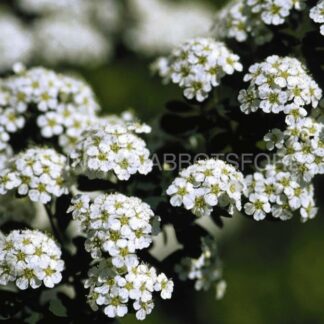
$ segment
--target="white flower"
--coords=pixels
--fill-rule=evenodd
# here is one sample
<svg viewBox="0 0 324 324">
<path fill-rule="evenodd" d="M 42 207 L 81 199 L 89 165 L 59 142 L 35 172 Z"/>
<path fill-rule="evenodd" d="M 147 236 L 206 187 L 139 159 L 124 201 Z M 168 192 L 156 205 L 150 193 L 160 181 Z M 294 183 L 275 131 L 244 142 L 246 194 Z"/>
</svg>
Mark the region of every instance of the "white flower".
<svg viewBox="0 0 324 324">
<path fill-rule="evenodd" d="M 316 23 L 321 24 L 320 28 L 320 32 L 324 37 L 324 2 L 323 0 L 319 0 L 316 6 L 313 7 L 310 11 L 309 15 L 312 20 Z"/>
<path fill-rule="evenodd" d="M 216 36 L 223 38 L 234 38 L 239 42 L 243 42 L 247 40 L 249 36 L 257 44 L 263 44 L 268 41 L 270 41 L 273 35 L 267 25 L 279 25 L 284 23 L 293 9 L 298 10 L 302 10 L 305 8 L 304 4 L 304 0 L 251 0 L 233 0 L 223 9 L 216 15 L 214 29 Z"/>
<path fill-rule="evenodd" d="M 291 7 L 290 1 L 276 0 L 272 0 L 270 1 L 266 1 L 265 5 L 263 7 L 263 11 L 261 15 L 262 20 L 267 24 L 270 25 L 279 25 L 284 23 L 285 19 L 289 14 Z"/>
<path fill-rule="evenodd" d="M 302 221 L 315 217 L 317 209 L 314 202 L 314 192 L 312 184 L 306 181 L 304 175 L 299 168 L 292 168 L 290 164 L 286 165 L 279 162 L 276 164 L 267 164 L 261 173 L 256 173 L 246 177 L 245 181 L 247 189 L 244 194 L 250 201 L 244 205 L 246 214 L 253 215 L 256 220 L 261 220 L 265 218 L 265 214 L 269 214 L 273 217 L 285 221 L 291 219 L 295 212 L 299 211 Z M 311 206 L 309 209 L 311 217 L 305 217 L 305 206 Z M 288 169 L 290 165 L 291 170 Z"/>
<path fill-rule="evenodd" d="M 184 96 L 189 99 L 195 99 L 200 102 L 205 101 L 211 91 L 220 84 L 220 79 L 227 74 L 232 74 L 236 71 L 242 71 L 243 67 L 239 61 L 239 57 L 231 52 L 223 43 L 217 42 L 210 38 L 196 38 L 186 42 L 175 48 L 170 56 L 164 59 L 159 59 L 157 63 L 153 64 L 152 68 L 167 82 L 171 81 L 183 88 Z"/>
<path fill-rule="evenodd" d="M 210 215 L 214 207 L 219 204 L 223 208 L 227 208 L 229 213 L 233 214 L 236 210 L 240 210 L 241 206 L 241 195 L 244 188 L 243 175 L 232 166 L 220 160 L 211 159 L 204 161 L 202 160 L 191 166 L 181 171 L 179 175 L 168 188 L 166 192 L 171 197 L 170 202 L 172 206 L 179 207 L 183 205 L 184 207 L 198 217 Z"/>
<path fill-rule="evenodd" d="M 270 212 L 271 208 L 267 198 L 266 196 L 258 194 L 251 194 L 249 197 L 249 202 L 244 205 L 244 209 L 247 215 L 252 215 L 255 220 L 260 221 L 258 220 L 263 220 L 266 216 L 266 214 Z"/>
<path fill-rule="evenodd" d="M 59 135 L 63 132 L 63 128 L 62 123 L 63 125 L 63 120 L 61 116 L 56 113 L 52 112 L 40 116 L 39 117 L 37 121 L 38 126 L 41 128 L 41 133 L 43 137 L 48 138 Z"/>
<path fill-rule="evenodd" d="M 271 151 L 272 150 L 276 147 L 277 148 L 281 148 L 283 145 L 284 140 L 284 136 L 280 129 L 275 128 L 270 132 L 264 136 L 264 140 L 266 143 L 266 145 L 267 149 Z"/>
<path fill-rule="evenodd" d="M 148 314 L 149 315 L 152 312 L 154 305 L 152 302 L 149 302 L 135 301 L 133 305 L 133 306 L 136 311 L 136 318 L 139 320 L 144 320 Z"/>
<path fill-rule="evenodd" d="M 222 280 L 222 268 L 220 260 L 218 255 L 216 242 L 213 238 L 209 237 L 203 237 L 201 241 L 201 255 L 197 259 L 185 257 L 175 267 L 175 271 L 179 274 L 179 279 L 183 281 L 188 280 L 195 280 L 195 289 L 199 291 L 200 290 L 208 290 L 213 285 L 216 287 Z"/>
<path fill-rule="evenodd" d="M 88 274 L 89 276 L 85 283 L 85 287 L 90 289 L 88 300 L 91 306 L 94 310 L 103 307 L 104 312 L 107 316 L 112 318 L 125 316 L 128 312 L 131 305 L 136 312 L 137 319 L 142 320 L 151 313 L 154 307 L 153 299 L 155 291 L 160 291 L 165 298 L 171 298 L 173 287 L 173 283 L 162 273 L 158 276 L 155 268 L 141 262 L 135 257 L 134 262 L 127 264 L 122 268 L 116 269 L 113 265 L 111 259 L 99 259 L 98 264 L 91 268 Z"/>
<path fill-rule="evenodd" d="M 260 109 L 267 113 L 276 113 L 283 112 L 287 114 L 293 113 L 294 108 L 297 106 L 300 110 L 300 115 L 304 115 L 303 107 L 309 105 L 316 109 L 322 94 L 321 90 L 316 83 L 307 72 L 306 68 L 295 58 L 287 57 L 281 57 L 274 55 L 269 57 L 263 62 L 252 65 L 249 69 L 249 73 L 244 76 L 244 81 L 251 82 L 247 90 L 241 90 L 238 99 L 241 104 L 241 108 L 242 112 L 247 113 L 253 112 Z M 287 123 L 291 123 L 291 118 L 287 118 Z"/>
<path fill-rule="evenodd" d="M 36 119 L 41 135 L 46 139 L 59 136 L 59 142 L 64 152 L 70 152 L 75 145 L 82 132 L 91 125 L 99 123 L 99 119 L 96 115 L 98 108 L 95 97 L 91 89 L 83 81 L 63 75 L 54 72 L 43 68 L 33 68 L 29 70 L 25 69 L 16 69 L 15 74 L 1 79 L 0 111 L 0 130 L 4 129 L 6 131 L 0 135 L 0 150 L 4 148 L 5 143 L 9 141 L 11 133 L 16 133 L 21 129 L 30 124 L 31 121 Z"/>
<path fill-rule="evenodd" d="M 62 277 L 61 273 L 64 268 L 64 262 L 61 258 L 61 250 L 53 240 L 46 235 L 36 230 L 24 230 L 22 231 L 14 230 L 7 235 L 1 243 L 0 256 L 0 283 L 6 285 L 10 282 L 15 282 L 19 289 L 24 290 L 30 287 L 34 289 L 40 287 L 42 283 L 48 288 L 52 288 L 61 281 Z"/>
<path fill-rule="evenodd" d="M 72 166 L 78 174 L 85 174 L 92 178 L 108 178 L 112 173 L 116 175 L 119 180 L 127 180 L 136 173 L 147 174 L 152 170 L 153 164 L 149 157 L 150 154 L 145 142 L 135 134 L 148 130 L 144 127 L 136 124 L 112 125 L 108 123 L 101 127 L 92 128 L 82 134 L 81 138 L 75 148 L 71 153 Z"/>
<path fill-rule="evenodd" d="M 173 281 L 169 280 L 163 272 L 162 274 L 158 275 L 156 284 L 154 285 L 154 289 L 157 291 L 161 291 L 161 298 L 164 299 L 169 299 L 171 298 L 174 286 Z"/>
<path fill-rule="evenodd" d="M 87 235 L 86 246 L 87 251 L 91 252 L 93 258 L 101 257 L 102 253 L 108 253 L 112 258 L 112 262 L 115 267 L 121 268 L 127 264 L 134 264 L 134 255 L 137 250 L 148 248 L 152 242 L 154 214 L 150 207 L 139 199 L 134 197 L 127 197 L 121 194 L 112 194 L 108 195 L 98 195 L 92 203 L 87 195 L 80 195 L 73 198 L 72 205 L 68 211 L 73 213 L 73 217 L 79 221 Z"/>
<path fill-rule="evenodd" d="M 27 195 L 33 201 L 45 204 L 52 200 L 53 195 L 57 197 L 67 193 L 67 188 L 65 184 L 66 160 L 65 156 L 58 154 L 54 149 L 32 148 L 13 157 L 9 162 L 7 168 L 0 173 L 0 194 L 5 194 L 9 191 L 16 189 L 19 194 L 24 196 Z"/>
</svg>

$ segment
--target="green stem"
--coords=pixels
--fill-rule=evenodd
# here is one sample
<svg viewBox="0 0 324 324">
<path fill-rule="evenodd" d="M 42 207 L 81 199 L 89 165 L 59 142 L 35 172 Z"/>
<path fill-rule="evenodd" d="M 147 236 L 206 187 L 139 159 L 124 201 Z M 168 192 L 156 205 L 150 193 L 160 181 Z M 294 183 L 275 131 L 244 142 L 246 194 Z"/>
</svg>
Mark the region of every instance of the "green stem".
<svg viewBox="0 0 324 324">
<path fill-rule="evenodd" d="M 51 207 L 49 204 L 46 204 L 45 207 L 49 220 L 51 225 L 52 231 L 55 237 L 62 247 L 63 245 L 63 241 L 64 241 L 61 234 L 57 228 L 54 220 L 54 216 L 52 212 Z"/>
</svg>

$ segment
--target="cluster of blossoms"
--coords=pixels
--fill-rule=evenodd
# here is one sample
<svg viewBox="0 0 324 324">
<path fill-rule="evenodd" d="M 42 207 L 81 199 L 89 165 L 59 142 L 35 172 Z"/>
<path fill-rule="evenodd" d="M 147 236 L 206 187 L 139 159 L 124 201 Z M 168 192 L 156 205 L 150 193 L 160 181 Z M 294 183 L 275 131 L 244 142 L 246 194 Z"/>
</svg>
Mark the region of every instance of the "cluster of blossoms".
<svg viewBox="0 0 324 324">
<path fill-rule="evenodd" d="M 195 215 L 199 217 L 204 216 L 208 216 L 212 213 L 213 209 L 217 205 L 222 208 L 227 208 L 228 212 L 232 215 L 241 209 L 241 197 L 244 186 L 243 175 L 232 166 L 220 160 L 209 159 L 211 160 L 202 160 L 187 168 L 181 171 L 179 175 L 167 189 L 167 194 L 171 197 L 170 202 L 172 206 L 179 206 L 183 205 L 186 209 L 191 211 Z"/>
<path fill-rule="evenodd" d="M 278 113 L 282 112 L 286 115 L 285 119 L 286 127 L 285 131 L 275 128 L 264 136 L 264 141 L 268 150 L 276 150 L 276 162 L 267 164 L 261 172 L 256 172 L 246 178 L 246 189 L 244 193 L 249 201 L 244 205 L 245 213 L 252 216 L 256 220 L 264 220 L 268 214 L 281 220 L 287 220 L 293 217 L 294 213 L 299 211 L 303 222 L 314 217 L 317 211 L 314 200 L 313 186 L 310 182 L 316 174 L 323 174 L 324 170 L 323 135 L 323 123 L 313 117 L 307 117 L 308 113 L 304 106 L 317 107 L 322 96 L 322 92 L 315 81 L 309 76 L 305 67 L 295 58 L 286 57 L 270 56 L 264 62 L 255 64 L 250 69 L 244 80 L 250 82 L 249 89 L 241 90 L 239 96 L 242 111 L 247 114 L 261 109 L 264 113 Z"/>
<path fill-rule="evenodd" d="M 51 65 L 56 65 L 64 63 L 72 65 L 89 66 L 94 66 L 99 65 L 108 60 L 112 53 L 112 46 L 101 32 L 91 24 L 85 20 L 79 19 L 71 19 L 71 16 L 54 15 L 50 17 L 46 17 L 36 21 L 33 27 L 35 42 L 35 52 L 41 61 Z"/>
<path fill-rule="evenodd" d="M 29 286 L 34 289 L 39 288 L 42 284 L 51 289 L 63 279 L 61 273 L 64 268 L 64 262 L 61 258 L 61 250 L 54 240 L 41 232 L 34 230 L 14 230 L 4 237 L 0 239 L 0 285 L 6 285 L 11 282 L 15 282 L 17 287 L 22 290 L 26 290 Z"/>
<path fill-rule="evenodd" d="M 0 72 L 6 71 L 10 69 L 14 63 L 18 61 L 22 62 L 26 62 L 30 59 L 33 46 L 33 42 L 31 34 L 27 31 L 20 21 L 15 18 L 15 17 L 8 14 L 1 13 L 0 16 L 0 46 L 1 50 L 0 63 Z"/>
<path fill-rule="evenodd" d="M 127 180 L 133 175 L 137 173 L 146 175 L 152 170 L 153 162 L 149 158 L 150 152 L 146 147 L 146 143 L 137 134 L 151 132 L 150 126 L 133 123 L 128 123 L 118 122 L 114 125 L 111 120 L 106 123 L 104 118 L 102 124 L 86 131 L 82 135 L 80 140 L 70 155 L 72 162 L 72 167 L 77 173 L 86 175 L 90 178 L 108 178 L 114 174 L 120 180 Z"/>
<path fill-rule="evenodd" d="M 59 143 L 65 152 L 69 152 L 81 134 L 94 120 L 98 107 L 93 93 L 89 86 L 84 82 L 78 79 L 56 73 L 50 70 L 42 68 L 33 68 L 26 71 L 24 67 L 16 66 L 17 73 L 1 80 L 0 97 L 0 125 L 4 130 L 0 138 L 0 148 L 2 142 L 7 142 L 9 138 L 8 134 L 16 133 L 26 125 L 32 119 L 36 119 L 36 123 L 40 128 L 42 137 L 46 139 L 55 137 L 59 137 Z"/>
<path fill-rule="evenodd" d="M 110 259 L 100 259 L 97 265 L 90 269 L 88 279 L 85 283 L 85 288 L 90 288 L 90 292 L 88 296 L 88 301 L 93 310 L 97 311 L 99 307 L 103 307 L 104 312 L 109 318 L 121 317 L 125 316 L 128 312 L 131 305 L 136 313 L 137 320 L 144 320 L 152 311 L 154 307 L 153 292 L 160 292 L 161 299 L 170 299 L 173 291 L 173 282 L 167 278 L 164 272 L 158 275 L 156 269 L 141 262 L 136 258 L 130 263 L 121 268 L 114 268 Z"/>
<path fill-rule="evenodd" d="M 9 162 L 6 168 L 0 171 L 0 195 L 4 195 L 13 190 L 15 190 L 21 196 L 28 196 L 33 201 L 45 204 L 51 201 L 52 197 L 59 197 L 67 192 L 65 176 L 66 166 L 66 157 L 57 153 L 54 149 L 35 148 L 31 148 L 13 157 Z"/>
<path fill-rule="evenodd" d="M 73 200 L 69 212 L 72 212 L 73 217 L 81 223 L 82 228 L 87 235 L 87 239 L 85 245 L 87 251 L 90 252 L 93 258 L 98 258 L 102 257 L 102 253 L 108 253 L 112 260 L 113 265 L 120 268 L 134 260 L 136 251 L 148 248 L 152 242 L 152 235 L 155 235 L 158 230 L 159 219 L 154 214 L 150 207 L 139 199 L 135 197 L 127 197 L 121 194 L 101 194 L 95 198 L 93 202 L 90 200 L 89 196 L 85 195 L 76 196 Z"/>
<path fill-rule="evenodd" d="M 247 114 L 256 111 L 259 109 L 266 113 L 275 113 L 284 112 L 288 115 L 296 106 L 301 108 L 310 104 L 314 108 L 316 108 L 322 96 L 322 92 L 317 84 L 307 72 L 306 68 L 297 59 L 289 57 L 281 57 L 274 55 L 266 58 L 265 62 L 253 64 L 249 69 L 249 73 L 244 76 L 244 81 L 249 82 L 249 86 L 247 90 L 241 90 L 238 98 L 241 104 L 241 111 Z"/>
<path fill-rule="evenodd" d="M 171 81 L 184 89 L 184 96 L 189 99 L 195 99 L 201 102 L 205 100 L 213 89 L 220 85 L 220 80 L 226 75 L 230 75 L 237 71 L 242 71 L 243 67 L 239 61 L 239 57 L 231 52 L 224 43 L 218 42 L 210 38 L 197 38 L 188 41 L 175 49 L 169 57 L 164 57 L 160 58 L 153 64 L 152 68 L 157 71 L 160 76 L 167 82 Z"/>
<path fill-rule="evenodd" d="M 245 213 L 252 216 L 255 220 L 259 221 L 265 219 L 268 214 L 273 217 L 284 221 L 292 218 L 295 212 L 299 211 L 302 221 L 304 222 L 315 217 L 317 211 L 314 200 L 314 190 L 312 185 L 306 182 L 300 181 L 298 173 L 288 172 L 284 165 L 280 163 L 274 164 L 267 164 L 262 172 L 256 172 L 252 175 L 247 176 L 245 180 L 247 189 L 243 192 L 249 201 L 244 205 Z"/>
<path fill-rule="evenodd" d="M 174 3 L 169 1 L 153 0 L 129 0 L 129 7 L 130 11 L 134 17 L 135 23 L 133 27 L 126 31 L 126 42 L 135 51 L 148 55 L 160 55 L 169 53 L 175 46 L 189 39 L 207 34 L 212 23 L 213 17 L 209 8 L 203 5 L 190 2 L 180 3 Z"/>
<path fill-rule="evenodd" d="M 181 281 L 191 280 L 195 281 L 194 287 L 197 291 L 202 290 L 208 291 L 213 285 L 216 290 L 216 295 L 217 299 L 221 299 L 224 295 L 226 288 L 226 284 L 224 280 L 222 280 L 222 265 L 218 255 L 217 246 L 215 240 L 211 237 L 208 236 L 201 239 L 201 247 L 202 253 L 197 259 L 188 257 L 184 257 L 180 262 L 180 263 L 176 265 L 175 270 L 178 274 Z"/>
<path fill-rule="evenodd" d="M 282 163 L 286 169 L 296 173 L 299 177 L 301 181 L 310 182 L 315 175 L 324 173 L 324 124 L 316 121 L 313 117 L 307 117 L 303 118 L 299 113 L 304 111 L 306 115 L 306 110 L 296 108 L 296 112 L 295 115 L 288 115 L 286 118 L 288 125 L 284 132 L 278 129 L 274 129 L 267 134 L 264 139 L 266 141 L 268 149 L 277 148 L 276 156 L 280 158 Z"/>
<path fill-rule="evenodd" d="M 138 319 L 143 320 L 152 310 L 154 306 L 152 293 L 159 290 L 163 299 L 171 298 L 174 283 L 163 274 L 157 275 L 155 268 L 141 263 L 136 255 L 136 251 L 148 248 L 152 242 L 152 236 L 158 233 L 159 220 L 148 205 L 136 197 L 127 197 L 121 194 L 101 194 L 91 201 L 88 195 L 77 196 L 72 200 L 72 204 L 68 212 L 72 212 L 73 217 L 80 222 L 87 237 L 85 248 L 98 263 L 89 271 L 89 277 L 84 286 L 91 289 L 88 297 L 90 305 L 94 310 L 98 310 L 99 306 L 104 306 L 104 312 L 109 317 L 122 317 L 128 313 L 128 304 L 132 302 Z M 110 257 L 105 258 L 105 254 Z"/>
<path fill-rule="evenodd" d="M 321 24 L 320 28 L 320 32 L 324 37 L 324 0 L 319 0 L 321 1 L 318 1 L 317 5 L 310 10 L 310 18 L 316 23 Z"/>
<path fill-rule="evenodd" d="M 262 1 L 256 0 L 234 0 L 228 4 L 225 8 L 218 13 L 215 20 L 215 31 L 218 36 L 222 38 L 233 38 L 240 42 L 246 41 L 251 34 L 256 43 L 262 44 L 272 39 L 272 33 L 266 26 L 273 25 L 280 25 L 284 23 L 293 9 L 301 11 L 305 6 L 304 0 L 266 0 Z"/>
</svg>

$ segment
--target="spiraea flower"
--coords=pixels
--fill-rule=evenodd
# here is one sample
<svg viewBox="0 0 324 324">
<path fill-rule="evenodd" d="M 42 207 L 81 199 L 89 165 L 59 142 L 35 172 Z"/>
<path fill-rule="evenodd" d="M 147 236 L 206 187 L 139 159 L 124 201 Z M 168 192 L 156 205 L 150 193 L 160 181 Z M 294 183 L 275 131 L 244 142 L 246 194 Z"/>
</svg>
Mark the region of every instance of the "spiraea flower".
<svg viewBox="0 0 324 324">
<path fill-rule="evenodd" d="M 1 83 L 0 94 L 0 126 L 5 130 L 0 137 L 0 143 L 8 141 L 8 135 L 16 133 L 32 120 L 36 120 L 41 136 L 45 139 L 59 137 L 59 142 L 65 152 L 69 152 L 83 131 L 96 120 L 96 113 L 99 109 L 94 94 L 88 85 L 84 82 L 78 79 L 64 75 L 58 74 L 53 71 L 42 68 L 33 68 L 29 70 L 25 70 L 23 66 L 17 66 L 15 75 L 3 79 Z"/>
<path fill-rule="evenodd" d="M 211 160 L 202 160 L 187 168 L 181 171 L 179 175 L 167 189 L 167 194 L 172 197 L 170 199 L 171 206 L 183 206 L 188 210 L 198 217 L 205 216 L 209 216 L 212 212 L 214 207 L 217 206 L 224 208 L 232 215 L 241 209 L 241 196 L 244 185 L 242 173 L 238 171 L 232 166 L 220 160 L 209 159 Z"/>
<path fill-rule="evenodd" d="M 262 44 L 272 39 L 272 31 L 267 27 L 271 25 L 280 25 L 286 22 L 287 19 L 293 10 L 303 10 L 305 6 L 304 0 L 242 0 L 244 1 L 236 0 L 230 2 L 227 6 L 216 15 L 214 29 L 217 36 L 224 38 L 234 38 L 239 42 L 243 42 L 247 40 L 250 35 L 257 44 Z"/>
<path fill-rule="evenodd" d="M 51 201 L 52 197 L 59 197 L 67 193 L 65 174 L 67 165 L 66 157 L 57 153 L 54 149 L 36 148 L 31 148 L 13 157 L 9 162 L 7 167 L 0 171 L 0 194 L 2 195 L 14 190 L 19 196 L 28 196 L 33 201 L 45 204 Z"/>
<path fill-rule="evenodd" d="M 320 32 L 324 37 L 324 2 L 323 0 L 319 0 L 321 1 L 318 1 L 317 5 L 310 10 L 310 14 L 309 15 L 310 17 L 315 23 L 320 24 L 321 24 L 320 28 Z"/>
<path fill-rule="evenodd" d="M 250 37 L 258 44 L 262 44 L 272 39 L 272 34 L 271 32 L 257 15 L 251 12 L 250 8 L 245 1 L 236 0 L 229 2 L 227 6 L 226 6 L 216 14 L 214 26 L 213 31 L 215 35 L 219 38 L 233 38 L 239 42 L 244 42 Z"/>
<path fill-rule="evenodd" d="M 43 283 L 47 288 L 52 288 L 62 280 L 62 272 L 64 268 L 64 262 L 61 258 L 61 251 L 59 247 L 53 239 L 39 231 L 35 230 L 15 230 L 11 232 L 0 241 L 0 285 L 6 285 L 13 281 L 19 289 L 24 290 L 30 287 L 34 289 L 39 288 Z"/>
<path fill-rule="evenodd" d="M 315 217 L 318 209 L 315 206 L 313 185 L 301 180 L 298 172 L 291 172 L 280 162 L 275 164 L 267 164 L 264 169 L 251 175 L 245 177 L 246 187 L 244 194 L 249 201 L 244 205 L 245 214 L 252 216 L 255 220 L 259 221 L 271 216 L 284 221 L 290 219 L 299 212 L 302 221 L 304 222 Z"/>
<path fill-rule="evenodd" d="M 281 112 L 290 113 L 290 108 L 298 107 L 302 108 L 310 105 L 314 108 L 316 108 L 322 96 L 322 92 L 317 84 L 308 73 L 306 69 L 301 62 L 294 58 L 288 57 L 281 57 L 274 55 L 269 57 L 263 62 L 252 65 L 249 69 L 249 73 L 244 76 L 244 81 L 249 83 L 248 89 L 241 90 L 238 98 L 240 102 L 242 112 L 247 114 L 261 109 L 264 113 L 277 113 Z"/>
<path fill-rule="evenodd" d="M 71 19 L 71 15 L 64 15 L 60 15 L 46 16 L 40 20 L 36 21 L 33 28 L 36 48 L 35 51 L 41 61 L 51 65 L 65 64 L 87 66 L 87 67 L 99 65 L 108 60 L 112 53 L 112 45 L 106 36 L 104 36 L 99 29 L 95 28 L 87 19 Z"/>
<path fill-rule="evenodd" d="M 26 30 L 25 26 L 15 17 L 7 13 L 1 12 L 0 17 L 0 46 L 1 50 L 0 63 L 0 72 L 7 71 L 11 69 L 12 65 L 18 61 L 27 63 L 31 57 L 33 46 L 33 41 L 32 36 L 30 32 Z"/>
<path fill-rule="evenodd" d="M 219 86 L 222 78 L 226 75 L 230 75 L 237 71 L 242 71 L 243 67 L 239 61 L 239 56 L 230 51 L 224 43 L 216 41 L 210 38 L 196 38 L 186 42 L 174 49 L 171 55 L 165 58 L 160 58 L 157 62 L 153 64 L 152 69 L 157 71 L 158 74 L 167 82 L 171 81 L 184 89 L 184 96 L 189 99 L 195 99 L 200 102 L 206 100 L 209 94 L 215 87 Z"/>
<path fill-rule="evenodd" d="M 324 127 L 323 123 L 317 121 L 311 117 L 307 117 L 296 121 L 287 126 L 286 130 L 282 132 L 283 140 L 283 145 L 280 145 L 276 153 L 278 157 L 280 157 L 282 162 L 288 170 L 294 171 L 303 181 L 310 182 L 315 175 L 324 173 Z"/>
<path fill-rule="evenodd" d="M 113 174 L 120 180 L 127 180 L 133 175 L 137 173 L 143 174 L 147 174 L 152 170 L 153 164 L 149 158 L 150 153 L 144 140 L 140 138 L 137 134 L 150 132 L 150 127 L 146 125 L 142 125 L 135 123 L 118 122 L 114 124 L 113 119 L 109 119 L 107 124 L 104 119 L 102 124 L 85 131 L 82 135 L 80 140 L 70 155 L 72 162 L 72 167 L 77 173 L 86 175 L 92 178 L 108 178 Z"/>
<path fill-rule="evenodd" d="M 156 217 L 150 207 L 139 199 L 135 197 L 127 197 L 121 194 L 101 194 L 95 198 L 93 203 L 87 195 L 76 196 L 73 200 L 69 212 L 72 212 L 74 218 L 80 221 L 82 227 L 87 236 L 85 246 L 87 251 L 90 252 L 93 258 L 100 258 L 103 254 L 107 254 L 112 257 L 112 262 L 116 267 L 120 268 L 134 261 L 136 251 L 148 248 L 152 242 L 152 237 L 156 230 L 153 226 L 155 222 Z"/>
<path fill-rule="evenodd" d="M 195 281 L 194 285 L 196 290 L 201 290 L 208 291 L 211 287 L 215 287 L 216 291 L 216 298 L 221 299 L 225 292 L 225 283 L 223 279 L 222 263 L 221 262 L 218 254 L 217 245 L 213 237 L 206 236 L 201 239 L 201 255 L 197 258 L 184 257 L 180 262 L 180 263 L 176 265 L 175 270 L 178 273 L 179 279 L 183 281 L 190 280 Z"/>
<path fill-rule="evenodd" d="M 162 299 L 170 299 L 173 291 L 173 283 L 164 273 L 158 274 L 155 268 L 140 262 L 137 258 L 130 265 L 130 263 L 121 268 L 116 269 L 109 258 L 107 259 L 99 259 L 97 264 L 89 270 L 89 277 L 85 283 L 85 287 L 90 289 L 88 296 L 88 301 L 93 310 L 97 311 L 100 307 L 109 318 L 124 317 L 132 307 L 136 313 L 137 320 L 144 320 L 152 311 L 154 307 L 154 294 L 159 292 Z"/>
</svg>

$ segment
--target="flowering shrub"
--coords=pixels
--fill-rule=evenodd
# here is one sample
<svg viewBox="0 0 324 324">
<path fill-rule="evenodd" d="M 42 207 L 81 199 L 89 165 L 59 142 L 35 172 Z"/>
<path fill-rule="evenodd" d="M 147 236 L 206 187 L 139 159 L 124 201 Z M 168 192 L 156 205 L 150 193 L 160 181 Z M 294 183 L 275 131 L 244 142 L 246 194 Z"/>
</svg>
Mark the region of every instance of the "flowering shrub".
<svg viewBox="0 0 324 324">
<path fill-rule="evenodd" d="M 223 228 L 225 216 L 228 222 L 245 217 L 250 221 L 286 221 L 298 217 L 303 223 L 316 217 L 320 209 L 318 196 L 319 180 L 324 171 L 323 56 L 323 39 L 316 23 L 322 24 L 323 1 L 273 0 L 243 0 L 231 2 L 218 13 L 214 24 L 198 34 L 181 26 L 174 43 L 162 40 L 156 44 L 156 40 L 168 33 L 161 30 L 149 39 L 146 28 L 133 21 L 136 31 L 125 30 L 123 37 L 131 48 L 148 55 L 171 53 L 166 56 L 153 59 L 151 67 L 159 76 L 157 82 L 171 83 L 182 98 L 166 102 L 166 112 L 161 112 L 150 124 L 142 123 L 130 110 L 120 114 L 103 114 L 104 110 L 91 87 L 80 77 L 42 67 L 26 67 L 20 63 L 14 64 L 12 72 L 1 75 L 0 84 L 0 317 L 24 322 L 38 316 L 51 323 L 66 317 L 67 322 L 106 322 L 134 313 L 137 320 L 144 320 L 158 304 L 167 314 L 193 290 L 200 291 L 215 290 L 216 299 L 222 298 L 227 288 L 214 227 Z M 50 64 L 85 65 L 98 62 L 109 54 L 109 46 L 102 35 L 96 39 L 97 29 L 90 24 L 94 18 L 101 24 L 108 16 L 114 2 L 97 0 L 90 3 L 81 1 L 19 0 L 14 9 L 35 23 L 36 45 L 44 49 L 38 54 L 42 61 Z M 4 54 L 4 70 L 18 59 L 12 48 L 12 56 Z M 62 10 L 77 20 L 63 20 Z M 168 10 L 183 5 L 172 5 L 161 14 L 169 17 Z M 174 16 L 189 24 L 178 11 Z M 255 159 L 249 162 L 244 159 L 247 153 Z M 122 44 L 118 50 L 129 54 Z M 155 21 L 154 15 L 146 19 Z M 110 33 L 102 27 L 102 33 Z"/>
</svg>

